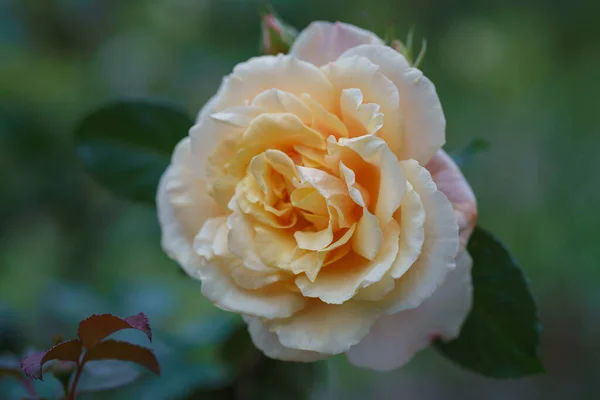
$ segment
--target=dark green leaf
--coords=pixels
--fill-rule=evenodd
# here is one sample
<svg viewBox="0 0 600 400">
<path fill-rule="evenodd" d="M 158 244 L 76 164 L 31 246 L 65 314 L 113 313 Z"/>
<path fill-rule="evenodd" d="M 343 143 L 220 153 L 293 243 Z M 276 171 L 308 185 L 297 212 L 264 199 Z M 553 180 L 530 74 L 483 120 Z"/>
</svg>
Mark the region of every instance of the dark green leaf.
<svg viewBox="0 0 600 400">
<path fill-rule="evenodd" d="M 489 233 L 477 226 L 468 245 L 468 250 L 473 259 L 472 275 L 474 288 L 473 307 L 463 326 L 459 338 L 447 343 L 436 342 L 436 348 L 451 360 L 465 368 L 490 377 L 501 378 L 518 377 L 545 372 L 537 353 L 540 329 L 537 317 L 536 305 L 522 271 L 504 246 Z"/>
<path fill-rule="evenodd" d="M 118 195 L 131 200 L 154 204 L 156 189 L 161 175 L 169 164 L 171 155 L 176 145 L 187 133 L 194 121 L 185 112 L 170 104 L 145 101 L 122 101 L 104 107 L 87 116 L 76 130 L 74 138 L 79 156 L 91 174 L 101 183 Z"/>
</svg>

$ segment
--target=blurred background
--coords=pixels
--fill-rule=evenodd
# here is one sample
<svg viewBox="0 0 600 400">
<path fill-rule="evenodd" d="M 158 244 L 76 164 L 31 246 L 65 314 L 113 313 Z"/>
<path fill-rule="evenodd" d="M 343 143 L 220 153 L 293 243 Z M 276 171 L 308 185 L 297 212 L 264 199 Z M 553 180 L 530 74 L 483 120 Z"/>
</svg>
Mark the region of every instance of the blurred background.
<svg viewBox="0 0 600 400">
<path fill-rule="evenodd" d="M 165 372 L 160 380 L 149 377 L 123 390 L 94 394 L 88 398 L 191 399 L 202 385 L 219 387 L 227 372 L 215 360 L 213 348 L 231 329 L 231 317 L 208 304 L 200 295 L 199 283 L 187 278 L 160 250 L 158 225 L 153 209 L 120 201 L 90 179 L 74 155 L 71 136 L 78 119 L 97 106 L 120 97 L 158 96 L 181 103 L 194 115 L 236 64 L 258 53 L 260 0 L 0 0 L 0 351 L 21 354 L 29 347 L 48 348 L 54 333 L 74 337 L 78 320 L 91 314 L 108 311 L 124 317 L 144 310 L 149 316 L 157 339 L 153 345 Z M 314 397 L 332 399 L 593 399 L 600 395 L 600 275 L 599 186 L 600 107 L 600 2 L 591 0 L 416 1 L 402 0 L 272 0 L 273 6 L 285 20 L 301 29 L 315 19 L 348 21 L 383 35 L 392 23 L 401 38 L 415 25 L 416 38 L 427 37 L 429 47 L 422 69 L 436 84 L 447 118 L 447 151 L 457 151 L 478 137 L 491 143 L 488 151 L 463 168 L 479 199 L 480 223 L 507 243 L 529 277 L 543 324 L 542 352 L 548 375 L 509 381 L 485 379 L 456 368 L 432 350 L 423 351 L 408 367 L 391 373 L 374 373 L 353 368 L 341 356 L 327 363 L 329 381 Z M 0 382 L 0 399 L 23 394 L 5 379 Z M 40 388 L 42 394 L 57 388 L 50 377 Z"/>
</svg>

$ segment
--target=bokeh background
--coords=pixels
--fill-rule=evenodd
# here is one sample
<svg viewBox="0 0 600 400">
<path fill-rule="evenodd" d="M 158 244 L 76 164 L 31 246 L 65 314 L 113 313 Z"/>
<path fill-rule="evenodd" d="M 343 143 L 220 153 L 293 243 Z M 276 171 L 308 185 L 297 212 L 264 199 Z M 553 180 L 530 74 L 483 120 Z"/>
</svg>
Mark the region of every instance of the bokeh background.
<svg viewBox="0 0 600 400">
<path fill-rule="evenodd" d="M 190 399 L 198 386 L 218 380 L 223 371 L 211 363 L 211 345 L 226 333 L 230 317 L 212 307 L 200 296 L 199 283 L 185 277 L 160 249 L 158 227 L 154 210 L 119 200 L 89 179 L 74 154 L 71 137 L 74 126 L 85 113 L 110 100 L 123 97 L 157 96 L 181 103 L 195 114 L 236 64 L 258 53 L 260 1 L 221 0 L 0 0 L 0 351 L 21 352 L 29 346 L 49 347 L 52 334 L 74 335 L 78 320 L 93 313 L 112 312 L 122 316 L 145 311 L 157 333 L 154 347 L 166 372 L 161 379 L 148 378 L 125 390 L 90 396 L 94 398 Z M 329 382 L 314 397 L 332 399 L 593 399 L 600 395 L 600 267 L 600 214 L 597 209 L 600 204 L 600 100 L 600 2 L 591 0 L 418 1 L 413 0 L 271 1 L 284 19 L 301 29 L 314 19 L 349 21 L 383 35 L 392 23 L 402 37 L 414 25 L 417 39 L 426 36 L 429 46 L 423 69 L 436 85 L 447 116 L 447 150 L 456 152 L 478 137 L 490 142 L 490 149 L 463 168 L 479 200 L 480 224 L 507 242 L 529 277 L 544 326 L 542 352 L 548 375 L 509 381 L 485 379 L 456 368 L 432 350 L 423 351 L 408 367 L 389 373 L 374 373 L 353 368 L 340 357 L 328 362 Z M 0 380 L 0 399 L 18 396 L 19 390 Z M 42 391 L 56 383 L 49 378 Z"/>
</svg>

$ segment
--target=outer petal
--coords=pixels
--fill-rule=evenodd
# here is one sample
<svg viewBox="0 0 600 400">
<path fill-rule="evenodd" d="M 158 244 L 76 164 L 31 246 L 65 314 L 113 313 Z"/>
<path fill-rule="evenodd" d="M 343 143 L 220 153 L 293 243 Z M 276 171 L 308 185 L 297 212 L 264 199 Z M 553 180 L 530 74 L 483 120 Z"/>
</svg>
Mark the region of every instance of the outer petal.
<svg viewBox="0 0 600 400">
<path fill-rule="evenodd" d="M 193 241 L 207 219 L 220 215 L 224 212 L 207 193 L 205 183 L 193 173 L 190 150 L 190 140 L 187 136 L 177 146 L 173 154 L 172 163 L 161 177 L 157 194 L 157 202 L 158 216 L 162 232 L 162 246 L 165 252 L 172 258 L 177 261 L 190 276 L 198 278 L 199 259 L 193 250 Z"/>
<path fill-rule="evenodd" d="M 431 175 L 439 190 L 443 192 L 450 201 L 454 209 L 459 228 L 460 247 L 463 251 L 477 222 L 477 205 L 475 197 L 470 186 L 457 165 L 443 150 L 439 150 L 426 167 L 430 171 Z"/>
<path fill-rule="evenodd" d="M 347 359 L 354 365 L 382 371 L 398 368 L 410 360 L 415 353 L 427 347 L 431 341 L 440 337 L 445 340 L 450 340 L 458 336 L 461 327 L 472 305 L 472 294 L 471 271 L 472 261 L 468 253 L 464 251 L 457 261 L 457 268 L 450 273 L 442 286 L 427 300 L 417 308 L 380 318 L 371 330 L 368 336 L 347 352 Z"/>
<path fill-rule="evenodd" d="M 284 347 L 279 340 L 276 334 L 268 330 L 268 327 L 259 318 L 249 317 L 245 317 L 244 319 L 248 325 L 248 329 L 252 340 L 255 346 L 271 358 L 288 361 L 311 362 L 329 358 L 331 354 L 326 354 L 315 352 L 292 349 Z"/>
<path fill-rule="evenodd" d="M 339 22 L 333 23 L 321 21 L 315 21 L 302 31 L 293 43 L 289 53 L 294 56 L 300 59 L 311 63 L 317 66 L 321 66 L 335 60 L 345 51 L 353 47 L 364 44 L 383 44 L 382 40 L 372 32 L 357 27 L 349 24 Z"/>
<path fill-rule="evenodd" d="M 425 212 L 424 233 L 424 241 L 421 253 L 416 262 L 397 280 L 394 290 L 386 296 L 385 301 L 389 307 L 387 313 L 391 314 L 416 307 L 433 294 L 438 287 L 442 284 L 449 272 L 455 268 L 455 258 L 458 251 L 458 228 L 452 207 L 450 203 L 443 193 L 438 190 L 428 171 L 413 160 L 401 162 L 407 178 L 419 196 Z"/>
<path fill-rule="evenodd" d="M 275 320 L 269 323 L 269 329 L 277 335 L 282 345 L 287 348 L 333 354 L 338 354 L 346 351 L 352 346 L 359 343 L 367 334 L 380 315 L 380 311 L 373 303 L 356 301 L 349 301 L 340 305 L 330 305 L 319 302 L 312 303 L 293 317 L 285 320 Z"/>
<path fill-rule="evenodd" d="M 380 45 L 363 45 L 348 50 L 339 59 L 361 56 L 367 57 L 370 61 L 379 66 L 379 71 L 392 81 L 399 91 L 400 99 L 400 107 L 403 121 L 402 144 L 397 154 L 401 160 L 410 159 L 415 159 L 424 166 L 445 143 L 445 119 L 441 104 L 433 83 L 423 75 L 421 71 L 409 65 L 404 56 L 389 47 Z M 388 115 L 384 111 L 386 122 Z"/>
</svg>

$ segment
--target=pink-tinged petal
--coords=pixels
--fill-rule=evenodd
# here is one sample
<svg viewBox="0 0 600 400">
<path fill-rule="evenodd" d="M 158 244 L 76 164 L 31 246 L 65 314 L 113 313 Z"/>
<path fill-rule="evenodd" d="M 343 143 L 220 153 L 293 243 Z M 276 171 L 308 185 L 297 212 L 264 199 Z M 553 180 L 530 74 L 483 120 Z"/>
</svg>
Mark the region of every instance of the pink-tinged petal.
<svg viewBox="0 0 600 400">
<path fill-rule="evenodd" d="M 321 21 L 313 22 L 299 34 L 290 49 L 289 54 L 297 58 L 311 63 L 317 66 L 322 66 L 337 59 L 343 53 L 347 50 L 353 47 L 364 44 L 383 44 L 382 40 L 372 32 L 357 27 L 349 24 L 339 22 L 333 23 Z"/>
<path fill-rule="evenodd" d="M 425 212 L 424 231 L 424 242 L 420 256 L 416 261 L 396 282 L 395 288 L 384 299 L 388 306 L 387 313 L 391 314 L 416 307 L 433 294 L 446 278 L 447 274 L 455 268 L 455 258 L 459 247 L 458 228 L 451 204 L 443 193 L 438 190 L 428 171 L 413 160 L 401 161 L 407 179 L 419 196 Z"/>
<path fill-rule="evenodd" d="M 279 319 L 268 322 L 269 330 L 275 333 L 284 347 L 293 349 L 318 352 L 332 355 L 345 352 L 352 346 L 359 343 L 368 333 L 371 328 L 381 314 L 376 304 L 368 302 L 350 301 L 340 305 L 332 305 L 316 302 L 309 304 L 305 309 L 288 319 Z"/>
<path fill-rule="evenodd" d="M 324 354 L 316 352 L 293 349 L 284 347 L 279 340 L 276 334 L 270 331 L 266 325 L 261 319 L 253 317 L 243 317 L 248 325 L 248 329 L 252 340 L 255 346 L 269 357 L 275 359 L 286 361 L 305 362 L 312 362 L 329 358 L 331 354 Z"/>
<path fill-rule="evenodd" d="M 160 181 L 157 194 L 157 202 L 158 216 L 162 232 L 162 246 L 167 255 L 177 261 L 190 276 L 198 278 L 199 259 L 193 249 L 193 241 L 207 219 L 223 214 L 224 212 L 207 193 L 206 184 L 194 174 L 190 150 L 190 140 L 187 136 L 177 146 L 174 152 L 171 165 L 167 168 Z"/>
<path fill-rule="evenodd" d="M 464 250 L 476 224 L 478 215 L 476 199 L 472 189 L 457 165 L 445 151 L 439 150 L 431 160 L 425 167 L 430 171 L 431 175 L 439 190 L 443 192 L 452 204 L 459 227 L 460 247 L 460 251 Z"/>
<path fill-rule="evenodd" d="M 341 56 L 339 60 L 360 56 L 365 57 L 375 64 L 379 66 L 379 71 L 394 83 L 398 90 L 400 99 L 400 110 L 402 121 L 402 130 L 397 132 L 401 139 L 401 146 L 393 149 L 401 160 L 415 159 L 422 165 L 428 162 L 433 156 L 445 143 L 445 132 L 446 122 L 442 107 L 434 85 L 421 71 L 409 65 L 404 56 L 388 46 L 376 45 L 363 45 L 350 49 Z M 388 114 L 384 112 L 386 125 L 388 121 Z"/>
<path fill-rule="evenodd" d="M 472 304 L 471 259 L 467 252 L 463 252 L 457 260 L 457 267 L 449 274 L 441 287 L 428 299 L 417 308 L 381 317 L 373 327 L 368 336 L 346 353 L 349 362 L 356 366 L 382 371 L 392 370 L 405 364 L 419 351 L 427 347 L 435 339 L 451 340 L 459 335 L 460 329 L 470 310 Z"/>
</svg>

